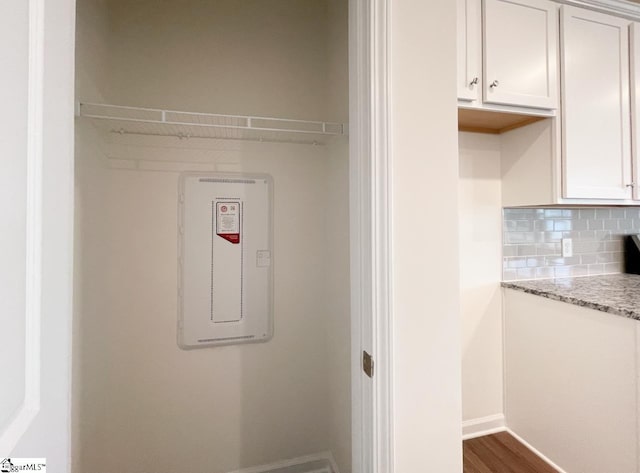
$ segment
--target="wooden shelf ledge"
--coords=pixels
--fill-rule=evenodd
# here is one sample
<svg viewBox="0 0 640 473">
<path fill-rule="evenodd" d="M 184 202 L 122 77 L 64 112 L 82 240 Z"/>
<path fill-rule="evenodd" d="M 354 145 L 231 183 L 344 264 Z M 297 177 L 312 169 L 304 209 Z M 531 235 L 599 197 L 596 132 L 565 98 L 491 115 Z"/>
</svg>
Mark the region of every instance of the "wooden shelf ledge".
<svg viewBox="0 0 640 473">
<path fill-rule="evenodd" d="M 544 119 L 549 117 L 527 115 L 523 114 L 498 112 L 494 111 L 482 110 L 466 109 L 458 108 L 458 130 L 468 132 L 492 134 L 500 134 Z"/>
</svg>

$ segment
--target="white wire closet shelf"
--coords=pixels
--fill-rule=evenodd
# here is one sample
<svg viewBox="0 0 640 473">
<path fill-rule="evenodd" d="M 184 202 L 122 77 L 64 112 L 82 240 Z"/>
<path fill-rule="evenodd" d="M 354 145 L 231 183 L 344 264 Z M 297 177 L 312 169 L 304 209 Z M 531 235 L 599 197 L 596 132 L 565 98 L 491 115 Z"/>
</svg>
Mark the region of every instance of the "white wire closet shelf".
<svg viewBox="0 0 640 473">
<path fill-rule="evenodd" d="M 180 138 L 204 138 L 314 144 L 326 144 L 329 138 L 346 134 L 346 125 L 339 123 L 297 120 L 276 118 L 200 113 L 89 103 L 79 103 L 79 115 L 91 119 L 99 128 L 112 133 L 141 135 L 172 136 Z"/>
</svg>

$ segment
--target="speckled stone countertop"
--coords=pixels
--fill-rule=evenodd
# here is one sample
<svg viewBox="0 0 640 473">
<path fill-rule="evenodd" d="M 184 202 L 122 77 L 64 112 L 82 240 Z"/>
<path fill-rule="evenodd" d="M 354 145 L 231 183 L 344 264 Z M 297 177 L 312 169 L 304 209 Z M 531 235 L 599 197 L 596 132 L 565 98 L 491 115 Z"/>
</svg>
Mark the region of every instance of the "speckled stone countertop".
<svg viewBox="0 0 640 473">
<path fill-rule="evenodd" d="M 580 306 L 630 318 L 640 321 L 640 275 L 622 274 L 567 278 L 503 282 L 502 287 L 513 289 L 559 301 L 565 302 Z"/>
</svg>

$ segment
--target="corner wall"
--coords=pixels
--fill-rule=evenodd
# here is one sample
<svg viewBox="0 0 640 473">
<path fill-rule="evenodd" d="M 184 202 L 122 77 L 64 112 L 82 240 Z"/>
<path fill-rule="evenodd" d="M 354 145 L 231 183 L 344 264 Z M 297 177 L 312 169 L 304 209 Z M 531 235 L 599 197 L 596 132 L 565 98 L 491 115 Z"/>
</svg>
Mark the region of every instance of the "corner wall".
<svg viewBox="0 0 640 473">
<path fill-rule="evenodd" d="M 503 391 L 503 359 L 501 273 L 502 245 L 502 212 L 500 136 L 471 133 L 459 133 L 460 267 L 460 294 L 462 321 L 462 404 L 464 433 L 472 433 L 474 428 L 484 429 L 504 422 Z"/>
<path fill-rule="evenodd" d="M 588 276 L 623 272 L 623 239 L 625 235 L 638 233 L 640 226 L 640 210 L 636 207 L 562 208 L 502 208 L 501 161 L 502 136 L 459 132 L 460 186 L 460 251 L 462 330 L 463 341 L 462 354 L 463 431 L 468 434 L 504 425 L 503 386 L 503 328 L 500 280 L 514 280 Z M 573 242 L 573 256 L 563 258 L 561 250 L 562 238 L 571 238 Z"/>
</svg>

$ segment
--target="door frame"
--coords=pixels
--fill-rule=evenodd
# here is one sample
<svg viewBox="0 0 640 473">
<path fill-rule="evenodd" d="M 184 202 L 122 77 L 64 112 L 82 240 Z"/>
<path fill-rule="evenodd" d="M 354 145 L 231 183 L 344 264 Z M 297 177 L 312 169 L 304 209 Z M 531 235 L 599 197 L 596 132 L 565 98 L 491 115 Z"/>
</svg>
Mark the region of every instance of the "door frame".
<svg viewBox="0 0 640 473">
<path fill-rule="evenodd" d="M 390 0 L 349 0 L 350 150 L 351 288 L 352 365 L 352 456 L 354 473 L 393 473 L 393 375 L 392 300 L 391 201 L 390 90 Z M 374 376 L 370 379 L 362 372 L 363 349 L 374 356 Z"/>
</svg>

